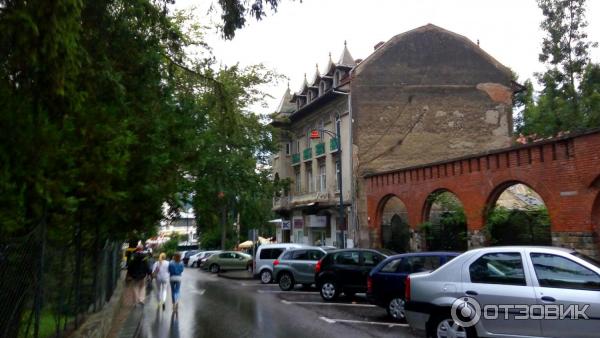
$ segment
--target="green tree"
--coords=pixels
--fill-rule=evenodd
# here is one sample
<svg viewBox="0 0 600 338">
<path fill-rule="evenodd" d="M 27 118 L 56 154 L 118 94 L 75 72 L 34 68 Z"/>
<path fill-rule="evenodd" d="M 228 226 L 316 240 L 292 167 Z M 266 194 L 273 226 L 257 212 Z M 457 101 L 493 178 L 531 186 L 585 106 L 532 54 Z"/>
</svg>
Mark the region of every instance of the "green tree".
<svg viewBox="0 0 600 338">
<path fill-rule="evenodd" d="M 590 49 L 597 46 L 597 43 L 589 41 L 585 29 L 588 25 L 585 16 L 585 0 L 538 0 L 538 5 L 542 11 L 544 18 L 540 26 L 545 33 L 542 43 L 542 49 L 538 59 L 548 67 L 544 73 L 536 74 L 542 89 L 536 102 L 529 100 L 523 103 L 522 119 L 517 124 L 517 130 L 523 134 L 541 136 L 553 136 L 565 131 L 575 131 L 587 128 L 600 126 L 598 115 L 595 104 L 594 93 L 598 94 L 598 88 L 594 83 L 597 79 L 593 72 L 597 67 L 591 66 L 589 54 Z"/>
</svg>

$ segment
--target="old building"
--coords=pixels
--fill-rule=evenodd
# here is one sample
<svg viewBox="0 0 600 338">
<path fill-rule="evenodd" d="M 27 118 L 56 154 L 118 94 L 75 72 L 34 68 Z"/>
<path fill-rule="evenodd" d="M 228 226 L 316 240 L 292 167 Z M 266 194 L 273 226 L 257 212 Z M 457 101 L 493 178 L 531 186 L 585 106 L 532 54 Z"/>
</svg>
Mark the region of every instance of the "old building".
<svg viewBox="0 0 600 338">
<path fill-rule="evenodd" d="M 290 241 L 299 242 L 332 244 L 341 246 L 343 235 L 347 234 L 350 245 L 381 246 L 381 228 L 369 226 L 368 207 L 366 197 L 364 176 L 401 168 L 411 167 L 508 146 L 512 124 L 512 90 L 511 72 L 467 38 L 433 25 L 428 25 L 397 35 L 386 42 L 377 44 L 373 53 L 362 62 L 355 62 L 346 47 L 338 63 L 331 62 L 323 74 L 317 72 L 310 83 L 306 81 L 298 94 L 286 93 L 273 122 L 282 129 L 282 149 L 274 158 L 274 169 L 279 179 L 290 178 L 293 182 L 289 195 L 276 198 L 274 210 L 290 221 Z M 335 123 L 341 124 L 344 207 L 347 224 L 336 224 L 337 208 L 335 173 L 336 158 L 339 154 L 328 135 L 322 133 L 319 141 L 310 140 L 310 131 L 324 129 L 335 131 Z"/>
<path fill-rule="evenodd" d="M 319 245 L 345 246 L 347 235 L 347 220 L 341 224 L 339 217 L 340 192 L 343 197 L 344 219 L 348 219 L 347 210 L 351 205 L 351 186 L 350 153 L 350 125 L 347 86 L 350 70 L 357 65 L 345 45 L 338 62 L 334 62 L 330 57 L 326 68 L 322 74 L 317 67 L 316 71 L 310 82 L 305 79 L 299 92 L 292 94 L 288 88 L 274 117 L 273 124 L 281 128 L 281 150 L 273 157 L 273 167 L 276 179 L 291 179 L 290 192 L 283 192 L 274 199 L 274 210 L 280 214 L 284 220 L 282 229 L 278 230 L 278 240 Z M 338 187 L 339 156 L 341 156 L 342 175 L 342 193 Z M 340 130 L 341 146 L 337 142 L 337 130 Z M 318 138 L 311 138 L 311 131 L 317 131 Z"/>
</svg>

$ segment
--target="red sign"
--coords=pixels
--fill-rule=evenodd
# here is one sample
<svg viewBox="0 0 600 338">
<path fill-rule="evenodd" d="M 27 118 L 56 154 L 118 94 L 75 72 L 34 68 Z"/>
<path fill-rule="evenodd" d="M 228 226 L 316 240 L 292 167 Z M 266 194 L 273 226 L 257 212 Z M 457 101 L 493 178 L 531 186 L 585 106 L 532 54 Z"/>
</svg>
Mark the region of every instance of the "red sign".
<svg viewBox="0 0 600 338">
<path fill-rule="evenodd" d="M 320 138 L 320 134 L 318 130 L 312 130 L 310 136 L 311 139 L 316 139 Z"/>
</svg>

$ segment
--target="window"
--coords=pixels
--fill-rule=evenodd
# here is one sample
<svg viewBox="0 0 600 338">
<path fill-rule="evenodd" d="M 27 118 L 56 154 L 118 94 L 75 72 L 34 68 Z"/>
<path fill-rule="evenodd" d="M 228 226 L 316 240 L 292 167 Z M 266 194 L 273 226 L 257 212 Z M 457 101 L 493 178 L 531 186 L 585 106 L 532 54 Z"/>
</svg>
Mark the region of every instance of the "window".
<svg viewBox="0 0 600 338">
<path fill-rule="evenodd" d="M 325 161 L 321 161 L 319 164 L 319 180 L 318 187 L 320 192 L 324 192 L 327 190 L 326 183 L 326 165 Z"/>
<path fill-rule="evenodd" d="M 440 257 L 436 256 L 415 256 L 404 258 L 400 266 L 399 272 L 410 273 L 428 271 L 432 271 L 438 268 L 441 264 Z"/>
<path fill-rule="evenodd" d="M 291 146 L 292 146 L 290 142 L 289 142 L 285 144 L 285 153 L 286 155 L 290 155 L 291 153 Z"/>
<path fill-rule="evenodd" d="M 355 251 L 347 251 L 343 252 L 340 252 L 336 254 L 335 253 L 334 260 L 336 264 L 349 265 L 359 265 L 359 252 Z"/>
<path fill-rule="evenodd" d="M 300 170 L 298 169 L 296 169 L 295 174 L 295 178 L 296 188 L 295 186 L 296 193 L 300 193 L 302 191 L 302 187 Z"/>
<path fill-rule="evenodd" d="M 321 251 L 317 250 L 309 250 L 308 253 L 308 260 L 310 260 L 314 261 L 319 260 L 326 254 Z"/>
<path fill-rule="evenodd" d="M 522 264 L 521 254 L 517 253 L 491 253 L 484 255 L 471 264 L 469 268 L 470 278 L 472 283 L 502 284 L 507 285 L 516 285 L 525 286 L 526 282 Z"/>
<path fill-rule="evenodd" d="M 336 70 L 334 74 L 333 83 L 333 87 L 337 87 L 339 85 L 341 77 L 341 72 L 338 70 Z"/>
<path fill-rule="evenodd" d="M 397 259 L 387 263 L 381 270 L 381 272 L 388 272 L 388 273 L 397 271 L 399 266 L 402 261 L 402 259 Z"/>
<path fill-rule="evenodd" d="M 233 253 L 221 253 L 218 258 L 229 259 L 235 258 L 235 254 Z"/>
<path fill-rule="evenodd" d="M 307 190 L 309 192 L 314 192 L 314 186 L 313 181 L 312 168 L 311 168 L 307 166 L 306 171 Z"/>
<path fill-rule="evenodd" d="M 363 265 L 368 266 L 374 266 L 378 264 L 385 259 L 384 258 L 383 256 L 374 252 L 366 251 L 362 253 L 362 259 Z"/>
<path fill-rule="evenodd" d="M 308 260 L 308 255 L 306 250 L 297 250 L 293 252 L 292 260 Z"/>
<path fill-rule="evenodd" d="M 281 259 L 283 260 L 287 260 L 291 259 L 293 252 L 294 251 L 287 251 L 282 255 Z"/>
<path fill-rule="evenodd" d="M 326 89 L 326 85 L 325 81 L 322 80 L 319 85 L 319 95 L 323 95 L 325 93 Z"/>
<path fill-rule="evenodd" d="M 550 254 L 536 253 L 532 253 L 531 256 L 532 261 L 538 281 L 541 287 L 559 288 L 566 289 L 600 290 L 600 277 L 592 271 L 570 260 L 560 256 Z"/>
<path fill-rule="evenodd" d="M 284 250 L 283 248 L 273 248 L 271 249 L 265 249 L 261 250 L 259 257 L 259 259 L 277 259 L 281 254 Z"/>
<path fill-rule="evenodd" d="M 341 135 L 341 118 L 339 114 L 337 114 L 335 120 L 335 127 L 336 129 L 335 132 L 337 136 L 339 132 L 340 137 Z"/>
</svg>

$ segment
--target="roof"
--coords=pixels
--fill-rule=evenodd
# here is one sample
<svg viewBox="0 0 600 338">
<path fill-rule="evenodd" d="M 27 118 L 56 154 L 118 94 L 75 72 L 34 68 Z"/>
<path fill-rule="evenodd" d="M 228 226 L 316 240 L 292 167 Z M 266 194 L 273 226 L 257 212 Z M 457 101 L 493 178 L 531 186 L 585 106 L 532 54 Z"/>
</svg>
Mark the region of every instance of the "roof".
<svg viewBox="0 0 600 338">
<path fill-rule="evenodd" d="M 337 64 L 339 66 L 346 66 L 351 68 L 357 65 L 354 59 L 348 50 L 346 40 L 344 43 L 344 48 Z"/>
<path fill-rule="evenodd" d="M 291 102 L 292 98 L 292 95 L 289 86 L 289 84 L 284 94 L 276 111 L 276 113 L 285 113 L 283 114 L 292 113 L 296 108 L 296 106 Z"/>
<path fill-rule="evenodd" d="M 360 73 L 361 69 L 372 62 L 387 51 L 391 47 L 412 35 L 429 31 L 435 31 L 450 35 L 462 41 L 471 48 L 484 59 L 495 66 L 496 68 L 505 73 L 510 77 L 513 75 L 510 69 L 502 64 L 486 52 L 471 40 L 464 36 L 432 24 L 427 24 L 427 25 L 416 28 L 397 35 L 387 41 L 353 69 L 353 73 L 357 75 Z"/>
</svg>

